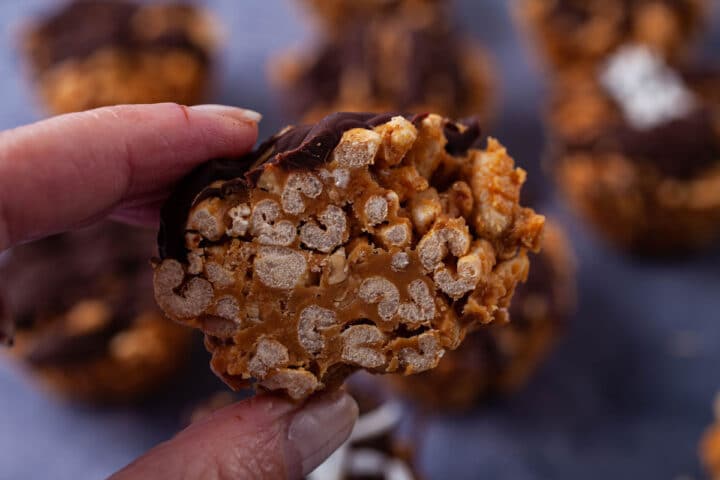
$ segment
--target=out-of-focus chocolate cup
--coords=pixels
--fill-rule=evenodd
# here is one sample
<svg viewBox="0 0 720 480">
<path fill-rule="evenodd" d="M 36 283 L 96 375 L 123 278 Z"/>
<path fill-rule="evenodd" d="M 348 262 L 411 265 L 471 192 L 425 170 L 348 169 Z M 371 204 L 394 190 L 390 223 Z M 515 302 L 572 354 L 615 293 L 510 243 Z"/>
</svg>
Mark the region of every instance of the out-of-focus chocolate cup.
<svg viewBox="0 0 720 480">
<path fill-rule="evenodd" d="M 74 0 L 48 16 L 38 20 L 27 29 L 23 39 L 23 48 L 35 85 L 44 104 L 51 113 L 64 113 L 117 104 L 150 103 L 169 101 L 185 104 L 194 104 L 202 101 L 208 86 L 216 40 L 214 23 L 205 12 L 195 7 L 178 3 L 146 5 L 130 0 Z"/>
</svg>

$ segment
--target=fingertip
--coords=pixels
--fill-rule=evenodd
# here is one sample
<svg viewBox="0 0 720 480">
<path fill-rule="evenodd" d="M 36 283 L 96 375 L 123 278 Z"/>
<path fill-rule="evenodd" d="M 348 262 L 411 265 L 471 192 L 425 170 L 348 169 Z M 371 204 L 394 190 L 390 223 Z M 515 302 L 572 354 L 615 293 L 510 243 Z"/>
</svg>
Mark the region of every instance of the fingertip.
<svg viewBox="0 0 720 480">
<path fill-rule="evenodd" d="M 288 426 L 287 439 L 285 446 L 285 453 L 287 470 L 293 478 L 304 477 L 313 471 L 347 440 L 351 433 L 359 413 L 359 409 L 355 400 L 343 390 L 337 390 L 314 398 L 294 414 Z"/>
<path fill-rule="evenodd" d="M 228 106 L 211 104 L 213 105 L 199 105 L 188 107 L 181 105 L 175 105 L 186 117 L 190 129 L 199 129 L 206 132 L 205 138 L 215 144 L 212 156 L 231 156 L 240 155 L 250 151 L 257 141 L 259 132 L 258 124 L 262 118 L 261 114 L 252 110 Z"/>
<path fill-rule="evenodd" d="M 236 107 L 217 104 L 205 104 L 188 107 L 189 109 L 195 112 L 207 113 L 231 118 L 240 121 L 253 123 L 257 125 L 262 120 L 262 116 L 260 113 L 253 110 Z"/>
</svg>

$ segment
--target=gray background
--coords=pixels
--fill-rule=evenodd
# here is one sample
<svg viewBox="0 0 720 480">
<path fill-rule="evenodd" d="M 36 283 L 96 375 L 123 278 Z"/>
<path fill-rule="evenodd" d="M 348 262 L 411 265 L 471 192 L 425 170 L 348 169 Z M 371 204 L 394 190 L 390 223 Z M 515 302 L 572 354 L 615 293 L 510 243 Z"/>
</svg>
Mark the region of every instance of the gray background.
<svg viewBox="0 0 720 480">
<path fill-rule="evenodd" d="M 662 262 L 630 258 L 609 249 L 566 211 L 538 170 L 544 137 L 538 114 L 545 89 L 513 26 L 505 0 L 459 0 L 458 20 L 493 52 L 502 79 L 500 115 L 489 131 L 506 143 L 520 164 L 531 170 L 533 190 L 543 212 L 553 212 L 570 230 L 579 261 L 580 305 L 569 330 L 554 354 L 524 391 L 505 401 L 496 401 L 468 415 L 432 418 L 425 423 L 421 456 L 428 478 L 513 479 L 702 478 L 696 455 L 697 440 L 711 419 L 711 401 L 720 384 L 717 372 L 720 357 L 720 250 L 687 259 Z M 94 479 L 106 476 L 181 427 L 181 418 L 196 399 L 220 386 L 203 365 L 194 367 L 184 382 L 178 382 L 160 396 L 136 408 L 98 409 L 69 405 L 44 396 L 28 378 L 6 362 L 0 364 L 0 479 Z M 300 11 L 288 0 L 216 0 L 206 2 L 226 25 L 226 43 L 213 101 L 246 106 L 264 112 L 262 135 L 268 135 L 284 122 L 274 96 L 264 78 L 266 60 L 271 54 L 309 39 Z M 0 9 L 0 129 L 10 128 L 41 118 L 15 52 L 17 29 L 28 16 L 55 2 L 46 0 L 1 0 Z M 705 56 L 719 58 L 720 34 L 717 29 L 703 40 Z M 199 349 L 195 356 L 204 364 L 207 356 Z"/>
</svg>

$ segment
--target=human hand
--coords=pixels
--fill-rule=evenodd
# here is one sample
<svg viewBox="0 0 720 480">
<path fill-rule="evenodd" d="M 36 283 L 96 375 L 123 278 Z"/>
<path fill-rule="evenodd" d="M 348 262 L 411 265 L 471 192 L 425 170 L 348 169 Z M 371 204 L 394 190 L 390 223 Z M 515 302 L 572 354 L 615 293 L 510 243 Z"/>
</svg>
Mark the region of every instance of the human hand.
<svg viewBox="0 0 720 480">
<path fill-rule="evenodd" d="M 251 149 L 256 140 L 259 115 L 255 112 L 223 106 L 186 107 L 172 104 L 111 107 L 61 116 L 0 133 L 0 251 L 22 242 L 90 224 L 105 217 L 146 225 L 157 225 L 160 207 L 175 182 L 195 166 L 213 157 L 240 155 Z M 347 438 L 357 416 L 357 404 L 344 392 L 334 392 L 317 397 L 302 405 L 262 395 L 226 408 L 191 426 L 172 439 L 160 445 L 115 475 L 113 480 L 133 480 L 163 478 L 239 479 L 244 478 L 300 478 L 310 472 Z"/>
</svg>

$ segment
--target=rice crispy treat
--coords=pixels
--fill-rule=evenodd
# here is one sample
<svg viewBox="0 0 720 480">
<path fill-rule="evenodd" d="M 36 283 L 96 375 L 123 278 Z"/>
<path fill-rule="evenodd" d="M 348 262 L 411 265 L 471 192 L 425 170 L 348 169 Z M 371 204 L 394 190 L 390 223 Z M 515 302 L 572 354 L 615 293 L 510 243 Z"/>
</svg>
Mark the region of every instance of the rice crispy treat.
<svg viewBox="0 0 720 480">
<path fill-rule="evenodd" d="M 24 51 L 40 96 L 50 112 L 55 114 L 84 110 L 108 105 L 170 101 L 186 104 L 195 104 L 203 99 L 210 74 L 211 59 L 215 44 L 213 23 L 205 13 L 196 7 L 179 3 L 143 4 L 130 0 L 74 0 L 29 27 L 24 37 Z"/>
<path fill-rule="evenodd" d="M 6 301 L 8 317 L 16 324 L 15 345 L 7 352 L 54 391 L 69 398 L 102 403 L 117 403 L 138 399 L 158 388 L 182 366 L 189 352 L 192 331 L 165 319 L 153 301 L 150 269 L 147 260 L 155 243 L 152 234 L 108 222 L 93 227 L 52 237 L 14 248 L 0 267 L 0 276 L 5 280 L 0 288 L 0 294 Z"/>
<path fill-rule="evenodd" d="M 620 52 L 595 75 L 586 76 L 575 73 L 564 78 L 549 113 L 552 142 L 549 158 L 551 168 L 558 184 L 573 208 L 614 244 L 626 250 L 648 254 L 682 253 L 712 244 L 720 237 L 720 87 L 720 69 L 689 67 L 673 70 L 648 50 L 638 47 L 629 47 Z"/>
<path fill-rule="evenodd" d="M 715 424 L 707 429 L 700 444 L 700 453 L 702 461 L 705 466 L 711 480 L 716 480 L 720 479 L 720 394 L 716 399 L 714 408 L 716 420 Z"/>
<path fill-rule="evenodd" d="M 707 12 L 707 0 L 519 0 L 516 9 L 517 15 L 528 31 L 533 42 L 553 68 L 561 70 L 580 67 L 592 67 L 606 58 L 622 45 L 629 43 L 638 43 L 648 46 L 668 59 L 680 59 L 704 23 L 704 17 Z"/>
<path fill-rule="evenodd" d="M 296 401 L 337 384 L 358 368 L 380 373 L 412 374 L 434 368 L 446 350 L 458 347 L 468 330 L 505 319 L 516 284 L 526 279 L 529 262 L 525 251 L 538 249 L 544 218 L 518 204 L 526 172 L 516 168 L 505 150 L 494 138 L 481 150 L 478 123 L 460 124 L 431 113 L 408 117 L 392 114 L 336 113 L 313 125 L 286 128 L 246 157 L 210 161 L 185 178 L 163 208 L 159 259 L 155 266 L 155 296 L 167 316 L 204 331 L 214 372 L 236 390 L 254 381 L 256 389 L 284 391 Z"/>
<path fill-rule="evenodd" d="M 326 35 L 315 49 L 307 52 L 291 52 L 279 58 L 271 66 L 271 77 L 283 95 L 286 106 L 291 113 L 311 123 L 335 111 L 398 111 L 420 113 L 429 111 L 455 118 L 476 116 L 485 122 L 490 116 L 492 107 L 493 81 L 493 68 L 487 52 L 476 44 L 462 37 L 444 15 L 407 15 L 399 8 L 391 10 L 370 9 L 363 15 L 358 13 L 342 30 L 342 34 Z M 351 2 L 364 12 L 366 6 L 364 2 Z M 395 2 L 399 5 L 436 2 L 405 2 Z"/>
<path fill-rule="evenodd" d="M 510 322 L 505 324 L 497 323 L 470 334 L 457 350 L 447 352 L 436 369 L 417 375 L 406 377 L 388 377 L 388 381 L 393 388 L 408 399 L 430 409 L 458 411 L 470 409 L 487 395 L 508 394 L 521 388 L 542 362 L 564 330 L 575 303 L 575 270 L 572 249 L 562 229 L 557 223 L 547 222 L 542 243 L 542 251 L 531 259 L 532 265 L 527 282 L 517 287 L 510 310 Z"/>
</svg>

